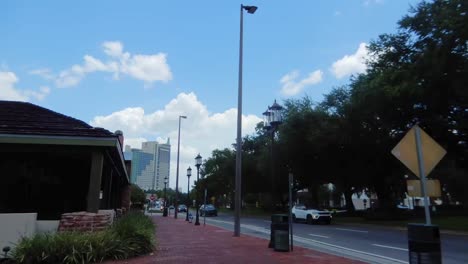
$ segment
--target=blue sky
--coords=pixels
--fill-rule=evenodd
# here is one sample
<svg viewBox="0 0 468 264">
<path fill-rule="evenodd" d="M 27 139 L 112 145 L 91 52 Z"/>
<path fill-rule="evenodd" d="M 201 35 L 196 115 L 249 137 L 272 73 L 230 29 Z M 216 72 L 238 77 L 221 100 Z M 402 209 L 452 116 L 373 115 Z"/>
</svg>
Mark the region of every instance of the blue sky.
<svg viewBox="0 0 468 264">
<path fill-rule="evenodd" d="M 185 168 L 193 165 L 195 156 L 200 152 L 203 157 L 208 157 L 213 149 L 228 147 L 235 141 L 238 76 L 240 2 L 232 1 L 6 1 L 0 1 L 0 100 L 14 100 L 27 101 L 113 131 L 119 129 L 123 131 L 127 144 L 139 148 L 142 141 L 171 139 L 172 147 L 170 186 L 175 187 L 178 115 L 188 115 L 181 128 L 180 175 L 179 186 L 186 186 Z M 259 6 L 254 15 L 244 13 L 244 33 L 243 134 L 251 134 L 266 108 L 274 101 L 309 96 L 317 102 L 334 87 L 348 83 L 351 75 L 365 71 L 364 59 L 368 58 L 366 45 L 380 34 L 396 32 L 398 20 L 419 0 L 380 0 L 272 1 L 250 1 L 243 4 Z"/>
</svg>

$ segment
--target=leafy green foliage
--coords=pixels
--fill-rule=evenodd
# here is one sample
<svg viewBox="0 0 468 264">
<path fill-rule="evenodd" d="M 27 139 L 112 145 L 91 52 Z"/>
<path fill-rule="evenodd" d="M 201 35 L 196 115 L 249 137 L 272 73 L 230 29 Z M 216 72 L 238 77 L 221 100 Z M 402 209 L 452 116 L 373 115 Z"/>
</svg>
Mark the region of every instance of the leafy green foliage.
<svg viewBox="0 0 468 264">
<path fill-rule="evenodd" d="M 13 258 L 19 263 L 26 263 L 30 264 L 39 263 L 68 263 L 72 264 L 77 263 L 96 263 L 108 259 L 125 259 L 131 257 L 148 253 L 154 249 L 154 225 L 149 218 L 142 214 L 138 213 L 129 213 L 121 218 L 109 228 L 103 231 L 95 232 L 63 232 L 52 234 L 37 234 L 29 238 L 22 238 L 13 251 Z"/>
<path fill-rule="evenodd" d="M 132 204 L 137 205 L 143 205 L 146 201 L 146 196 L 143 190 L 135 184 L 132 184 L 131 187 L 131 197 L 130 197 Z"/>
<path fill-rule="evenodd" d="M 394 207 L 405 191 L 405 174 L 411 173 L 390 154 L 391 150 L 403 136 L 414 124 L 418 124 L 448 151 L 447 155 L 429 176 L 440 180 L 446 193 L 450 192 L 450 199 L 442 197 L 447 203 L 456 200 L 468 205 L 467 179 L 468 165 L 468 37 L 468 2 L 464 0 L 434 0 L 421 2 L 399 21 L 399 30 L 393 34 L 382 34 L 368 46 L 370 54 L 366 73 L 351 77 L 349 85 L 335 88 L 320 102 L 314 102 L 308 97 L 285 101 L 284 121 L 271 144 L 271 134 L 264 132 L 262 123 L 257 125 L 256 135 L 243 138 L 242 192 L 245 198 L 260 197 L 268 190 L 272 183 L 272 172 L 276 171 L 276 187 L 274 191 L 284 204 L 286 193 L 288 168 L 292 169 L 298 189 L 308 188 L 311 194 L 309 204 L 314 205 L 320 204 L 320 186 L 330 182 L 334 183 L 338 194 L 344 193 L 349 210 L 353 210 L 351 196 L 354 189 L 366 188 L 377 194 L 380 206 L 388 210 Z M 230 150 L 215 150 L 212 157 L 207 159 L 205 170 L 208 189 L 218 195 L 233 194 L 235 166 L 235 152 Z"/>
</svg>

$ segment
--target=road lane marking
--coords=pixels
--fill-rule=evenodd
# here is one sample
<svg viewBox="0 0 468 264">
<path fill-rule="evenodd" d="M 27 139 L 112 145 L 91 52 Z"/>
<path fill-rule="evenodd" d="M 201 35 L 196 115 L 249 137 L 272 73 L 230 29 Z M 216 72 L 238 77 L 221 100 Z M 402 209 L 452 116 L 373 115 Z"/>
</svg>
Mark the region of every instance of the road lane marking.
<svg viewBox="0 0 468 264">
<path fill-rule="evenodd" d="M 311 236 L 325 238 L 330 238 L 327 236 L 313 234 L 308 234 Z"/>
<path fill-rule="evenodd" d="M 396 250 L 407 251 L 409 250 L 405 248 L 401 248 L 389 246 L 377 244 L 371 244 L 374 246 L 386 248 L 394 249 Z"/>
<path fill-rule="evenodd" d="M 358 230 L 351 229 L 339 228 L 334 228 L 337 230 L 347 231 L 356 232 L 364 233 L 368 233 L 368 231 Z"/>
<path fill-rule="evenodd" d="M 372 263 L 382 263 L 382 260 L 390 261 L 391 263 L 395 263 L 408 264 L 408 262 L 401 260 L 381 255 L 359 250 L 357 250 L 341 246 L 320 241 L 302 237 L 294 235 L 294 241 L 304 243 L 310 245 L 315 245 L 316 247 L 323 248 L 327 250 L 335 251 L 340 253 L 341 257 L 343 253 L 347 255 L 354 255 L 354 253 L 356 257 L 364 258 L 362 255 L 367 256 L 370 258 L 376 258 L 372 260 L 368 260 Z M 270 231 L 267 231 L 257 226 L 245 224 L 241 224 L 241 228 L 245 228 L 262 233 L 266 235 L 270 235 Z M 235 223 L 226 221 L 210 219 L 210 221 L 232 225 Z"/>
</svg>

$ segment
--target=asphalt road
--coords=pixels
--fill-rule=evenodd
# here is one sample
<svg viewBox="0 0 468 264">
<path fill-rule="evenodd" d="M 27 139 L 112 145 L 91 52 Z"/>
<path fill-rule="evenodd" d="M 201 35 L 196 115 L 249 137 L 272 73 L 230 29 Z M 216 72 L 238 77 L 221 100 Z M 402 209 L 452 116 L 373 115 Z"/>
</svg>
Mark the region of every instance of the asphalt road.
<svg viewBox="0 0 468 264">
<path fill-rule="evenodd" d="M 391 228 L 372 225 L 347 225 L 343 224 L 319 225 L 308 225 L 304 223 L 293 223 L 294 244 L 331 254 L 337 255 L 359 260 L 365 261 L 369 263 L 408 263 L 408 242 L 406 229 Z M 463 264 L 468 263 L 468 235 L 464 234 L 452 234 L 441 232 L 441 244 L 443 260 L 443 264 Z M 267 219 L 255 218 L 241 218 L 241 233 L 269 239 L 270 233 L 270 221 Z M 224 228 L 229 230 L 233 230 L 234 219 L 232 215 L 225 215 L 221 214 L 217 217 L 206 217 L 206 223 Z M 201 226 L 203 226 L 204 217 L 200 217 Z M 184 213 L 179 215 L 185 217 Z M 267 248 L 268 243 L 264 244 Z"/>
</svg>

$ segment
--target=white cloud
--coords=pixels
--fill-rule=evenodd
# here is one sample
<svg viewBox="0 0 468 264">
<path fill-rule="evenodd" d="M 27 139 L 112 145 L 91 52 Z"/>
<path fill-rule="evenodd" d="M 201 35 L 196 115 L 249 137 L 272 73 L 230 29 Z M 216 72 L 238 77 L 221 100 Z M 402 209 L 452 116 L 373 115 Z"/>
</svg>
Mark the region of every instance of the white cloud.
<svg viewBox="0 0 468 264">
<path fill-rule="evenodd" d="M 117 41 L 105 42 L 102 45 L 104 53 L 108 56 L 108 60 L 104 62 L 90 55 L 84 55 L 82 64 L 76 64 L 69 68 L 61 71 L 56 75 L 52 74 L 49 69 L 36 69 L 29 73 L 41 76 L 47 80 L 55 80 L 56 87 L 68 87 L 77 85 L 88 74 L 95 72 L 107 72 L 112 73 L 114 79 L 119 79 L 121 73 L 136 79 L 144 81 L 146 85 L 151 84 L 157 81 L 166 82 L 172 80 L 172 73 L 167 62 L 167 54 L 161 53 L 147 55 L 139 54 L 132 54 L 123 51 L 123 44 Z"/>
<path fill-rule="evenodd" d="M 43 100 L 50 92 L 49 88 L 44 86 L 39 89 L 39 91 L 20 89 L 15 87 L 15 85 L 19 80 L 15 74 L 16 73 L 4 71 L 0 71 L 0 100 L 24 101 L 28 101 L 32 98 L 39 100 Z"/>
<path fill-rule="evenodd" d="M 121 71 L 137 79 L 150 83 L 157 81 L 167 82 L 172 79 L 172 74 L 168 66 L 166 59 L 166 54 L 160 53 L 156 55 L 135 55 L 123 61 L 121 67 Z"/>
<path fill-rule="evenodd" d="M 117 58 L 121 56 L 123 52 L 123 46 L 120 42 L 116 41 L 111 41 L 107 42 L 104 42 L 102 45 L 106 54 L 112 57 L 117 57 Z"/>
<path fill-rule="evenodd" d="M 55 77 L 52 73 L 50 69 L 46 68 L 41 68 L 43 69 L 38 69 L 30 71 L 29 73 L 35 75 L 41 76 L 43 78 L 47 80 L 51 80 L 55 79 Z"/>
<path fill-rule="evenodd" d="M 360 43 L 359 47 L 355 53 L 351 55 L 346 55 L 342 58 L 334 62 L 332 66 L 331 70 L 335 76 L 335 77 L 339 79 L 353 74 L 359 73 L 363 73 L 366 71 L 367 67 L 365 63 L 368 58 L 369 60 L 369 55 L 366 43 Z"/>
<path fill-rule="evenodd" d="M 40 101 L 44 99 L 50 92 L 50 88 L 46 86 L 41 86 L 39 90 L 40 91 L 36 91 L 28 90 L 24 91 L 24 94 L 29 97 L 33 97 L 38 100 Z"/>
<path fill-rule="evenodd" d="M 178 115 L 186 115 L 188 119 L 182 119 L 181 124 L 179 176 L 179 187 L 183 187 L 185 192 L 187 184 L 185 173 L 188 166 L 194 167 L 194 158 L 199 153 L 205 158 L 209 157 L 214 149 L 232 148 L 232 143 L 235 143 L 237 123 L 237 109 L 229 109 L 220 113 L 210 113 L 204 104 L 200 102 L 194 93 L 181 93 L 161 109 L 147 114 L 142 107 L 130 107 L 110 114 L 106 116 L 97 116 L 90 122 L 92 126 L 103 127 L 111 131 L 119 130 L 123 131 L 126 145 L 130 145 L 134 148 L 141 148 L 141 142 L 148 140 L 156 140 L 165 143 L 169 136 L 171 143 L 171 173 L 170 186 L 175 187 L 178 128 Z M 242 135 L 255 133 L 255 125 L 263 120 L 255 115 L 242 115 Z"/>
<path fill-rule="evenodd" d="M 303 91 L 306 86 L 312 85 L 320 83 L 323 79 L 323 73 L 320 69 L 310 73 L 307 77 L 299 81 L 295 80 L 299 77 L 299 71 L 293 71 L 287 74 L 281 78 L 280 83 L 283 85 L 281 91 L 282 94 L 288 96 L 292 96 L 297 94 Z"/>
</svg>

